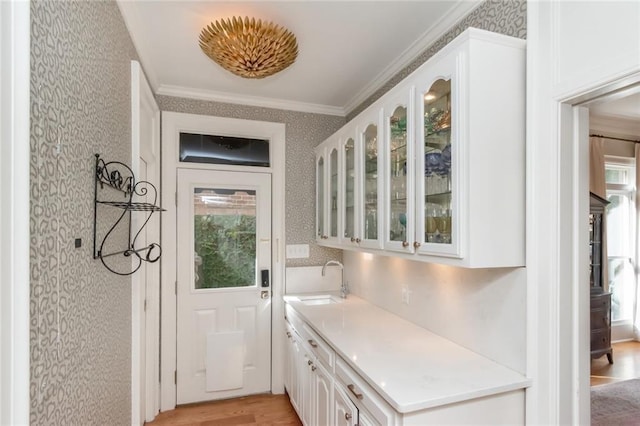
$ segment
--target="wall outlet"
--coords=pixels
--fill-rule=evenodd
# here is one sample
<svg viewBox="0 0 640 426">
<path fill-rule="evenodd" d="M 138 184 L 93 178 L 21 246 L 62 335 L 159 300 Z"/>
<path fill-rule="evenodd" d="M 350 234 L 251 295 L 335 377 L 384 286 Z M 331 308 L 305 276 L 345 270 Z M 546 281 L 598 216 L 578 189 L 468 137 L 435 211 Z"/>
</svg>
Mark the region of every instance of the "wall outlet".
<svg viewBox="0 0 640 426">
<path fill-rule="evenodd" d="M 412 292 L 409 290 L 408 286 L 403 286 L 402 289 L 402 302 L 407 305 L 411 304 L 410 303 L 410 297 Z"/>
<path fill-rule="evenodd" d="M 298 244 L 296 245 L 286 245 L 286 259 L 303 258 L 309 258 L 309 244 Z"/>
</svg>

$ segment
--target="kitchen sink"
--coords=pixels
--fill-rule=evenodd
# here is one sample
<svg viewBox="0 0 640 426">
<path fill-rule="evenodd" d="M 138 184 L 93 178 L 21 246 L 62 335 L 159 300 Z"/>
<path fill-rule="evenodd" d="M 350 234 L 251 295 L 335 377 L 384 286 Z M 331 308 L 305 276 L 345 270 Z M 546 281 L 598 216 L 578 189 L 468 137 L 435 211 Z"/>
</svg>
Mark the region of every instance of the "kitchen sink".
<svg viewBox="0 0 640 426">
<path fill-rule="evenodd" d="M 327 294 L 322 295 L 297 296 L 296 295 L 297 300 L 306 305 L 323 305 L 330 304 L 339 303 L 342 301 L 335 297 Z"/>
</svg>

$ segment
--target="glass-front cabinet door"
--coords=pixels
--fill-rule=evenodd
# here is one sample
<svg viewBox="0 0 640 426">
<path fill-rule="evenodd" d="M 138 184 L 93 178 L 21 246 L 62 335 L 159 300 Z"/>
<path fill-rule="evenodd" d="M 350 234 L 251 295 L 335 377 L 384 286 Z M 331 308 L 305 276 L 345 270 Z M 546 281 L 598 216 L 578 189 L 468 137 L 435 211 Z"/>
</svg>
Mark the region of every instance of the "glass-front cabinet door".
<svg viewBox="0 0 640 426">
<path fill-rule="evenodd" d="M 325 158 L 326 157 L 324 148 L 323 148 L 316 151 L 316 238 L 318 242 L 324 242 L 327 238 L 328 240 L 326 206 L 326 178 L 327 170 Z"/>
<path fill-rule="evenodd" d="M 339 177 L 339 171 L 338 150 L 337 143 L 333 146 L 329 146 L 328 149 L 328 203 L 327 207 L 328 213 L 327 219 L 328 239 L 333 242 L 337 242 L 339 236 L 338 232 L 339 224 L 339 207 L 341 203 L 339 199 L 339 186 L 340 182 Z"/>
<path fill-rule="evenodd" d="M 419 92 L 419 109 L 420 126 L 418 147 L 420 151 L 418 161 L 419 167 L 417 191 L 418 213 L 416 249 L 421 253 L 433 253 L 459 256 L 459 213 L 457 209 L 459 196 L 457 184 L 459 163 L 456 158 L 457 149 L 454 129 L 455 117 L 452 113 L 452 77 L 430 78 L 432 83 Z"/>
<path fill-rule="evenodd" d="M 360 246 L 371 248 L 381 248 L 381 240 L 380 236 L 382 228 L 380 219 L 383 189 L 380 173 L 382 169 L 380 158 L 381 151 L 379 129 L 381 110 L 373 110 L 367 117 L 363 117 L 362 125 L 359 129 L 359 136 L 361 147 L 361 173 L 362 177 L 360 198 L 361 202 L 360 221 L 360 233 L 361 237 Z"/>
<path fill-rule="evenodd" d="M 356 233 L 356 221 L 357 217 L 356 212 L 356 190 L 357 186 L 356 181 L 357 174 L 356 169 L 356 155 L 355 132 L 346 132 L 342 135 L 341 142 L 341 151 L 342 175 L 343 179 L 342 188 L 342 211 L 343 215 L 342 222 L 342 243 L 345 245 L 356 245 L 360 242 L 360 238 Z"/>
<path fill-rule="evenodd" d="M 385 214 L 384 249 L 411 253 L 414 249 L 413 245 L 415 240 L 413 227 L 414 219 L 414 209 L 411 174 L 414 169 L 412 162 L 414 151 L 412 145 L 414 141 L 412 119 L 409 113 L 413 95 L 413 88 L 402 90 L 385 104 L 384 115 L 385 178 Z"/>
</svg>

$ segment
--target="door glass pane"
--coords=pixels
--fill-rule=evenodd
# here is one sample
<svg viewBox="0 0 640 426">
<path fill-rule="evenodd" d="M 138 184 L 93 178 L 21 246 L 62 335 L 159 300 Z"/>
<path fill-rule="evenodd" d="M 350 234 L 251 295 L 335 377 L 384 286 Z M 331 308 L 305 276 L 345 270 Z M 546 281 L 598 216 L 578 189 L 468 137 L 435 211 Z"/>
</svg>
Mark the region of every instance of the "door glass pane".
<svg viewBox="0 0 640 426">
<path fill-rule="evenodd" d="M 193 196 L 194 210 L 195 289 L 256 286 L 256 191 L 212 188 L 195 188 Z"/>
<path fill-rule="evenodd" d="M 338 154 L 336 149 L 331 151 L 330 158 L 330 201 L 331 205 L 330 214 L 330 237 L 338 237 L 337 223 L 338 221 L 338 206 L 337 208 L 338 200 Z"/>
<path fill-rule="evenodd" d="M 365 178 L 364 187 L 364 196 L 365 202 L 364 215 L 364 234 L 366 239 L 375 240 L 378 238 L 377 226 L 378 208 L 378 199 L 377 182 L 378 178 L 377 165 L 378 157 L 377 134 L 377 125 L 370 124 L 366 129 L 363 135 L 364 149 Z"/>
<path fill-rule="evenodd" d="M 346 143 L 344 148 L 345 152 L 345 206 L 344 208 L 345 212 L 344 237 L 349 238 L 354 237 L 355 223 L 355 146 L 353 138 L 349 138 Z"/>
<path fill-rule="evenodd" d="M 389 227 L 389 241 L 406 241 L 407 185 L 407 112 L 406 108 L 401 106 L 397 108 L 389 118 L 389 135 L 390 139 L 389 144 L 390 153 L 389 157 L 390 183 L 389 194 L 390 198 Z"/>
<path fill-rule="evenodd" d="M 451 183 L 452 169 L 455 165 L 452 161 L 451 130 L 451 81 L 439 79 L 435 82 L 424 96 L 424 114 L 425 190 L 425 241 L 429 243 L 452 244 L 452 220 L 451 216 L 452 200 L 452 187 Z"/>
</svg>

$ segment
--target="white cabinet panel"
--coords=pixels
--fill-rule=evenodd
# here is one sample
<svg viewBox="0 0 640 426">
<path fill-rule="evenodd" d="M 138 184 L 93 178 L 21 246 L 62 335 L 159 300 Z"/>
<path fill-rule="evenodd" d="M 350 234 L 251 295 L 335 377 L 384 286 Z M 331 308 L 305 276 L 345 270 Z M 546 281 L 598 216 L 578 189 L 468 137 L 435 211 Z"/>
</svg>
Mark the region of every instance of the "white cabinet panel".
<svg viewBox="0 0 640 426">
<path fill-rule="evenodd" d="M 358 414 L 358 409 L 344 393 L 342 389 L 338 386 L 334 386 L 334 421 L 331 423 L 336 426 L 353 426 L 357 424 Z"/>
</svg>

